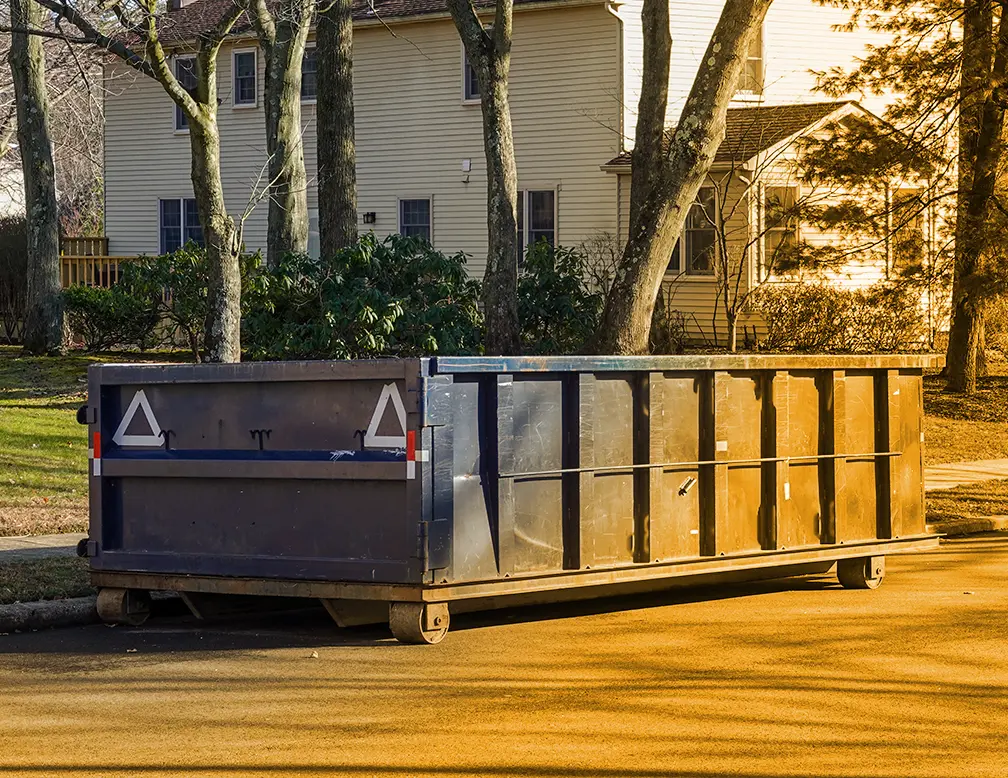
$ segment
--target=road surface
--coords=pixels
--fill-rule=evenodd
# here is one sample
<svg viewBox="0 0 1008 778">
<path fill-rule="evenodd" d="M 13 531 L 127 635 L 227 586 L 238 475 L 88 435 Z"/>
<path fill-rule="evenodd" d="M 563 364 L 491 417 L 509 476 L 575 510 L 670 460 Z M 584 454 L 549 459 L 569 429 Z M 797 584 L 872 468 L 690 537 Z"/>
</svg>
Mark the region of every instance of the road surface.
<svg viewBox="0 0 1008 778">
<path fill-rule="evenodd" d="M 435 647 L 400 646 L 379 629 L 337 630 L 321 613 L 203 625 L 181 615 L 162 615 L 138 630 L 100 626 L 0 637 L 0 775 L 199 776 L 293 775 L 416 776 L 704 776 L 1003 776 L 1008 774 L 1008 534 L 950 542 L 934 552 L 889 560 L 888 578 L 878 591 L 842 591 L 830 576 L 714 588 L 629 600 L 507 611 L 456 619 L 446 641 Z"/>
</svg>

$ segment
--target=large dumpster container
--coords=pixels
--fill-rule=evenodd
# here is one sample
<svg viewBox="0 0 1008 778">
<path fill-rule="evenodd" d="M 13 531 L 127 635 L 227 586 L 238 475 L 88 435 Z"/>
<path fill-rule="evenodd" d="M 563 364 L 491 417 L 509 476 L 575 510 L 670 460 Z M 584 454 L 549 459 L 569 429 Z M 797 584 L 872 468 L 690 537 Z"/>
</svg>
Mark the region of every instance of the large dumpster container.
<svg viewBox="0 0 1008 778">
<path fill-rule="evenodd" d="M 874 589 L 882 579 L 885 555 L 934 547 L 924 527 L 922 370 L 941 361 L 931 356 L 790 356 L 750 355 L 617 358 L 447 358 L 219 365 L 101 365 L 90 368 L 88 405 L 80 413 L 91 435 L 90 532 L 86 548 L 104 619 L 136 623 L 144 618 L 148 590 L 178 590 L 199 615 L 201 598 L 224 594 L 308 597 L 322 600 L 340 623 L 374 618 L 377 605 L 399 639 L 434 643 L 446 634 L 451 610 L 491 607 L 520 598 L 554 599 L 665 587 L 686 581 L 772 577 L 827 570 L 835 562 L 843 586 Z"/>
</svg>

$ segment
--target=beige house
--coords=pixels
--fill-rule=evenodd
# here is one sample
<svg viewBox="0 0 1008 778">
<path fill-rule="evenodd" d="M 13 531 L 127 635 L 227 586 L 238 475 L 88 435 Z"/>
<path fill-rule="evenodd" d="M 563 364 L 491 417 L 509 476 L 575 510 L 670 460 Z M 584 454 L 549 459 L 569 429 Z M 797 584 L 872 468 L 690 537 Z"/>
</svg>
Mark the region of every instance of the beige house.
<svg viewBox="0 0 1008 778">
<path fill-rule="evenodd" d="M 629 208 L 628 150 L 632 147 L 642 65 L 641 0 L 515 0 L 510 94 L 520 194 L 522 240 L 575 246 L 602 236 L 611 241 L 625 240 Z M 481 276 L 486 248 L 486 183 L 479 99 L 473 92 L 460 40 L 442 0 L 377 0 L 355 4 L 354 62 L 359 228 L 381 235 L 397 232 L 426 236 L 440 251 L 469 253 L 471 273 Z M 106 68 L 105 225 L 111 255 L 164 252 L 201 235 L 192 196 L 188 140 L 183 118 L 158 84 L 114 63 Z M 754 48 L 729 119 L 729 136 L 745 127 L 747 139 L 759 139 L 744 163 L 781 148 L 838 112 L 862 109 L 847 103 L 818 103 L 811 71 L 848 64 L 864 50 L 865 34 L 833 31 L 845 14 L 808 0 L 775 0 Z M 237 217 L 259 199 L 264 183 L 263 57 L 246 22 L 222 50 L 219 65 L 221 163 L 228 208 Z M 713 0 L 670 0 L 674 40 L 668 121 L 676 121 L 722 6 Z M 706 320 L 714 304 L 714 281 L 702 258 L 708 236 L 688 227 L 678 252 L 683 308 Z M 187 45 L 222 0 L 183 0 L 184 6 L 169 13 L 165 29 L 173 44 L 175 72 L 184 80 L 192 63 Z M 317 196 L 315 184 L 314 50 L 310 47 L 304 63 L 303 118 L 313 250 L 317 250 Z M 744 243 L 762 221 L 762 187 L 742 187 L 730 234 Z M 266 205 L 260 202 L 244 221 L 244 241 L 249 251 L 265 247 Z M 763 238 L 747 250 L 747 260 L 758 264 Z"/>
</svg>

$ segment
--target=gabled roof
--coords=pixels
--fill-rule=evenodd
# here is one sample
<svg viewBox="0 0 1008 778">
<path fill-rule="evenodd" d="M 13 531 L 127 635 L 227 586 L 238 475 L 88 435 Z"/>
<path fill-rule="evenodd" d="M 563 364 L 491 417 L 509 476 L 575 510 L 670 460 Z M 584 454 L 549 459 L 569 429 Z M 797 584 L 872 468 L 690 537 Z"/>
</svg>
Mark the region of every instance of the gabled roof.
<svg viewBox="0 0 1008 778">
<path fill-rule="evenodd" d="M 160 35 L 163 43 L 168 44 L 194 41 L 200 33 L 214 27 L 233 0 L 197 0 L 165 14 L 161 22 Z M 413 17 L 420 17 L 448 13 L 446 0 L 352 0 L 352 17 L 356 21 L 396 20 Z M 251 21 L 244 13 L 232 29 L 232 36 L 250 33 L 252 29 Z M 515 6 L 530 5 L 559 4 L 566 0 L 514 0 Z M 474 0 L 477 8 L 492 8 L 496 0 Z M 274 0 L 267 0 L 272 7 Z"/>
<path fill-rule="evenodd" d="M 715 155 L 714 164 L 746 161 L 788 139 L 798 135 L 848 106 L 859 106 L 855 101 L 834 101 L 827 102 L 773 106 L 758 106 L 731 108 L 727 111 L 725 138 Z M 631 152 L 623 152 L 602 166 L 606 169 L 630 168 Z M 673 130 L 669 128 L 666 132 L 666 143 L 671 140 Z"/>
</svg>

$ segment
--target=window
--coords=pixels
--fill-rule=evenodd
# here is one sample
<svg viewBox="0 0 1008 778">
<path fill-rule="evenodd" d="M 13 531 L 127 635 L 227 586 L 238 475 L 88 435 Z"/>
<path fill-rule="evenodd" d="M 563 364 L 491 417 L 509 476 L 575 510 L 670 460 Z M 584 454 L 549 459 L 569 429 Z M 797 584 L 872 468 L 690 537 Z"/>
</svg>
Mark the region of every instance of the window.
<svg viewBox="0 0 1008 778">
<path fill-rule="evenodd" d="M 195 198 L 173 198 L 159 200 L 160 248 L 160 254 L 170 253 L 178 250 L 191 241 L 200 246 L 204 245 L 203 232 L 200 223 Z"/>
<path fill-rule="evenodd" d="M 716 222 L 717 218 L 717 193 L 715 187 L 705 186 L 700 191 L 686 218 L 682 235 L 675 245 L 669 267 L 670 272 L 698 275 L 710 275 L 714 273 L 714 264 L 717 236 Z M 685 259 L 685 269 L 682 267 Z"/>
<path fill-rule="evenodd" d="M 769 273 L 786 269 L 788 256 L 792 255 L 798 244 L 799 234 L 798 204 L 800 198 L 798 186 L 766 186 L 764 192 L 764 272 Z"/>
<path fill-rule="evenodd" d="M 519 190 L 517 201 L 517 217 L 518 245 L 522 258 L 526 248 L 542 240 L 552 246 L 556 245 L 556 190 Z"/>
<path fill-rule="evenodd" d="M 317 65 L 316 46 L 313 45 L 306 48 L 302 64 L 302 72 L 301 97 L 302 101 L 315 101 L 317 96 Z"/>
<path fill-rule="evenodd" d="M 742 74 L 738 91 L 753 95 L 762 95 L 764 84 L 764 42 L 763 27 L 761 26 L 748 51 Z"/>
<path fill-rule="evenodd" d="M 464 101 L 478 102 L 481 98 L 477 76 L 474 68 L 463 50 L 463 86 L 464 92 L 463 97 Z"/>
<path fill-rule="evenodd" d="M 255 106 L 257 101 L 256 77 L 257 65 L 255 49 L 248 51 L 236 51 L 233 56 L 234 84 L 233 106 Z"/>
<path fill-rule="evenodd" d="M 431 199 L 404 199 L 399 201 L 399 231 L 402 236 L 420 238 L 431 242 Z"/>
<path fill-rule="evenodd" d="M 175 76 L 179 83 L 192 97 L 196 98 L 197 82 L 195 57 L 175 57 L 174 64 Z M 176 131 L 188 131 L 188 119 L 182 109 L 176 104 L 174 109 L 175 121 L 174 127 Z"/>
<path fill-rule="evenodd" d="M 320 258 L 320 237 L 319 214 L 318 209 L 309 209 L 308 243 L 307 250 L 309 256 L 314 259 Z"/>
<path fill-rule="evenodd" d="M 463 44 L 461 53 L 462 59 L 463 102 L 470 103 L 478 103 L 481 98 L 479 84 L 476 72 L 467 55 Z M 485 27 L 485 31 L 487 35 L 492 35 L 493 25 Z"/>
<path fill-rule="evenodd" d="M 918 189 L 902 188 L 890 194 L 890 235 L 887 273 L 914 271 L 924 269 L 927 252 L 927 241 L 926 220 L 927 206 L 923 197 L 926 193 Z"/>
</svg>

